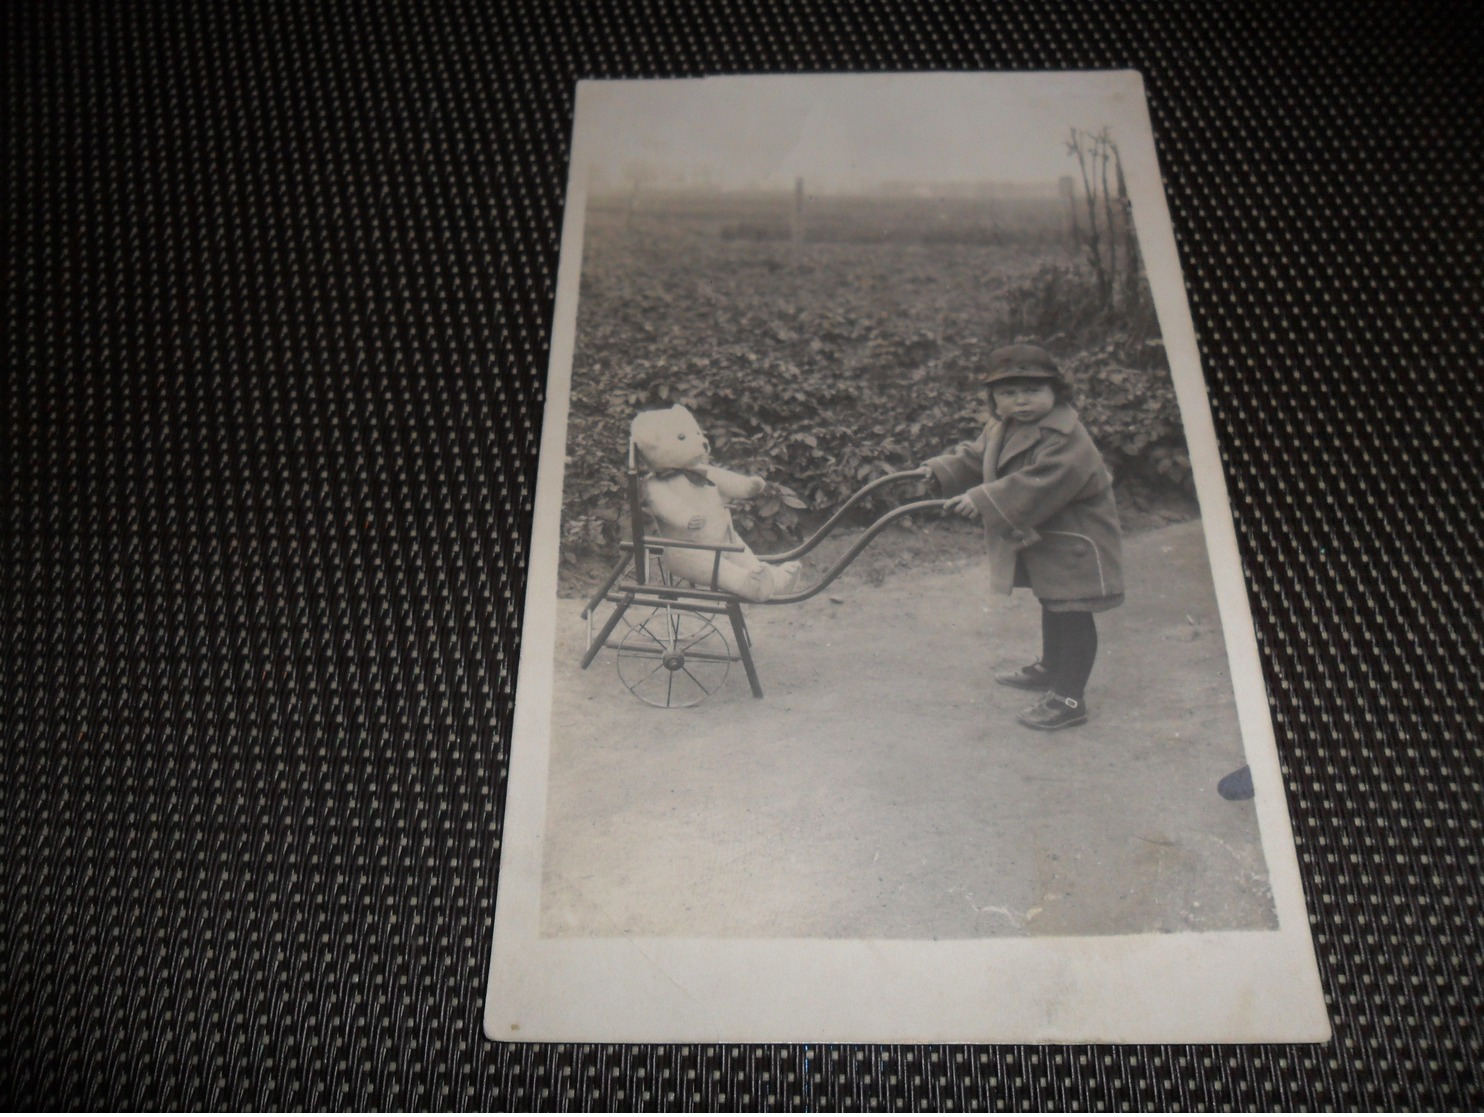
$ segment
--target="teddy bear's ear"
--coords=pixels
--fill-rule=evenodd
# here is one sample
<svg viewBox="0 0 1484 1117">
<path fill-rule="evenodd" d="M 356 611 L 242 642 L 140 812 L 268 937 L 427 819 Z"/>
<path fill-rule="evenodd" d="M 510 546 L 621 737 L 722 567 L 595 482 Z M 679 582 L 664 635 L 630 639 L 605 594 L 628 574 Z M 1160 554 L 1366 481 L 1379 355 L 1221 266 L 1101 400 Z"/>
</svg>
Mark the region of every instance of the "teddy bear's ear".
<svg viewBox="0 0 1484 1117">
<path fill-rule="evenodd" d="M 679 418 L 672 409 L 638 413 L 632 422 L 630 437 L 634 446 L 650 465 L 654 465 L 663 455 L 663 446 L 675 440 L 675 433 L 679 426 Z"/>
<path fill-rule="evenodd" d="M 676 404 L 671 407 L 669 414 L 673 424 L 668 428 L 677 435 L 694 436 L 701 434 L 699 423 L 689 409 L 680 404 Z"/>
<path fill-rule="evenodd" d="M 642 442 L 648 435 L 653 426 L 653 417 L 661 413 L 653 412 L 639 412 L 634 418 L 631 424 L 630 439 L 637 444 Z"/>
<path fill-rule="evenodd" d="M 677 407 L 666 409 L 641 412 L 636 415 L 631 426 L 631 437 L 637 442 L 656 439 L 662 437 L 667 433 L 683 428 L 683 419 L 677 413 Z M 678 410 L 688 417 L 689 413 L 680 408 Z"/>
</svg>

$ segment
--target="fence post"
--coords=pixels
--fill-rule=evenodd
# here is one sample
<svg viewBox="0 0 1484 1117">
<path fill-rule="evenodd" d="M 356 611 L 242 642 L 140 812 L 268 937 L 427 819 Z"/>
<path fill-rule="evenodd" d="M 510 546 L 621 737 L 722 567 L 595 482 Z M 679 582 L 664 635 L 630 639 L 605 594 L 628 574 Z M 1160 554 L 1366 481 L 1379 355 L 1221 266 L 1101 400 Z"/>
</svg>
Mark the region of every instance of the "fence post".
<svg viewBox="0 0 1484 1117">
<path fill-rule="evenodd" d="M 1058 181 L 1059 193 L 1068 203 L 1070 219 L 1070 236 L 1074 247 L 1080 243 L 1080 230 L 1078 220 L 1074 178 L 1070 175 L 1062 175 Z"/>
</svg>

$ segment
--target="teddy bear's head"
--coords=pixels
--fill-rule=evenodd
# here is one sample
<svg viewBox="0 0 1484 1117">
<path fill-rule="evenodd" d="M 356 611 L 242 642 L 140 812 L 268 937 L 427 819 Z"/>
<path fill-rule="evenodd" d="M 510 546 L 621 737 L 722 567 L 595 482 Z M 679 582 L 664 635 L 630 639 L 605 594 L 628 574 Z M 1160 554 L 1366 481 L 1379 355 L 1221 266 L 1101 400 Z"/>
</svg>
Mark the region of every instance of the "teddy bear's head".
<svg viewBox="0 0 1484 1117">
<path fill-rule="evenodd" d="M 710 447 L 693 415 L 684 406 L 676 405 L 667 410 L 642 412 L 637 415 L 632 424 L 631 435 L 634 444 L 652 469 L 659 470 L 690 468 L 702 464 L 708 456 Z"/>
</svg>

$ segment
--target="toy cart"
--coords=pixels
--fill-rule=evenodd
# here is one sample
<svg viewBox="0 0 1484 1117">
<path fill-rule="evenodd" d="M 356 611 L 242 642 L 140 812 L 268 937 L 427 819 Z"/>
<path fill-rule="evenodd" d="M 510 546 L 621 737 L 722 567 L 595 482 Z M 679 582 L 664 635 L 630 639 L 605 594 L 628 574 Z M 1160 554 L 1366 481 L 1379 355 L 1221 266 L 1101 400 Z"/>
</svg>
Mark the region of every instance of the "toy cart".
<svg viewBox="0 0 1484 1117">
<path fill-rule="evenodd" d="M 580 663 L 585 670 L 603 647 L 615 649 L 619 678 L 632 695 L 651 705 L 669 708 L 695 706 L 721 689 L 734 662 L 741 662 L 754 698 L 763 698 L 742 606 L 753 603 L 716 588 L 723 554 L 743 550 L 739 546 L 696 543 L 665 538 L 649 533 L 641 503 L 640 476 L 631 442 L 628 455 L 627 490 L 632 539 L 621 542 L 622 555 L 600 589 L 588 600 L 582 614 L 588 625 L 588 645 Z M 887 526 L 918 511 L 942 509 L 946 501 L 934 499 L 904 504 L 879 517 L 812 586 L 759 603 L 766 605 L 798 604 L 825 590 Z M 849 510 L 869 495 L 902 481 L 923 479 L 919 471 L 893 473 L 869 483 L 850 498 L 806 541 L 788 552 L 758 556 L 763 562 L 789 562 L 810 553 L 842 522 Z M 709 551 L 714 555 L 710 586 L 697 586 L 671 578 L 665 567 L 662 554 L 667 547 Z M 612 607 L 600 625 L 596 619 L 605 604 Z M 731 630 L 730 642 L 721 625 Z"/>
</svg>

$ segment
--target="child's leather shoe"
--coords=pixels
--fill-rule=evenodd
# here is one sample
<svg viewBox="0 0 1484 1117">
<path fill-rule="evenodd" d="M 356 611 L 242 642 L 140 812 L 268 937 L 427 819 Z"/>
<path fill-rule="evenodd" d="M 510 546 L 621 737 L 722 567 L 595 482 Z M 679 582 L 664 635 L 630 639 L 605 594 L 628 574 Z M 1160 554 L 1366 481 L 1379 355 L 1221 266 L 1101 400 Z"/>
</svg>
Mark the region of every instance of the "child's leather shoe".
<svg viewBox="0 0 1484 1117">
<path fill-rule="evenodd" d="M 1051 675 L 1041 663 L 1038 661 L 1013 671 L 999 673 L 995 675 L 995 681 L 999 684 L 1020 689 L 1044 691 L 1051 685 Z"/>
<path fill-rule="evenodd" d="M 1087 720 L 1087 710 L 1084 702 L 1048 691 L 1041 703 L 1029 708 L 1018 715 L 1017 720 L 1026 727 L 1044 731 L 1055 731 L 1085 724 Z"/>
</svg>

